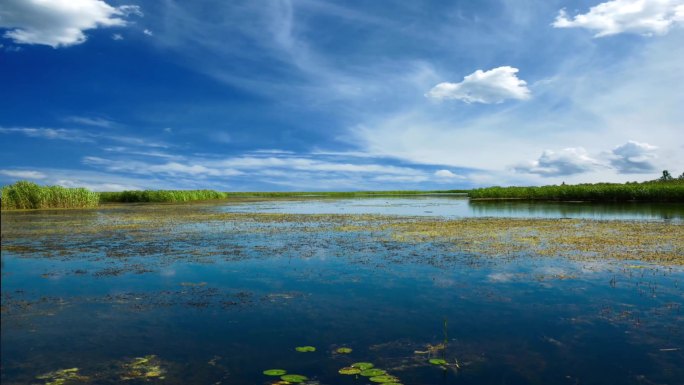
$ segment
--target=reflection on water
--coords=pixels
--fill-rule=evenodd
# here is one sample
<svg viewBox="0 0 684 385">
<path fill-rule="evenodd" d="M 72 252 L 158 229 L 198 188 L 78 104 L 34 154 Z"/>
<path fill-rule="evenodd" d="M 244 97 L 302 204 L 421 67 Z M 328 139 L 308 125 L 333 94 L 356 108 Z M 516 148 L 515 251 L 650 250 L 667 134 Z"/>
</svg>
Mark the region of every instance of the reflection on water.
<svg viewBox="0 0 684 385">
<path fill-rule="evenodd" d="M 370 362 L 407 384 L 680 384 L 684 378 L 684 281 L 684 268 L 631 261 L 575 260 L 517 255 L 480 256 L 461 253 L 450 241 L 399 242 L 377 230 L 386 219 L 269 217 L 205 221 L 186 218 L 216 211 L 217 205 L 135 207 L 83 212 L 2 213 L 2 384 L 48 384 L 62 378 L 66 384 L 271 384 L 279 378 L 262 375 L 263 370 L 278 368 L 307 376 L 312 384 L 370 385 L 369 377 L 340 375 L 337 371 L 356 362 Z M 459 205 L 478 211 L 463 200 L 431 200 L 391 200 L 402 210 L 426 211 L 437 206 Z M 280 207 L 284 202 L 265 202 L 241 207 Z M 299 353 L 295 346 L 316 346 L 316 352 Z M 381 204 L 361 201 L 365 214 Z M 342 230 L 360 220 L 368 221 L 354 231 Z M 447 365 L 430 365 L 429 358 L 445 358 Z M 350 354 L 335 353 L 338 347 L 353 348 Z"/>
<path fill-rule="evenodd" d="M 471 201 L 465 197 L 428 196 L 426 197 L 373 197 L 365 198 L 276 200 L 227 205 L 222 209 L 228 212 L 260 212 L 302 214 L 366 214 L 416 216 L 436 216 L 452 218 L 481 217 L 548 218 L 624 219 L 657 220 L 684 220 L 684 204 L 662 203 L 601 203 L 579 202 L 539 202 L 517 201 Z"/>
</svg>

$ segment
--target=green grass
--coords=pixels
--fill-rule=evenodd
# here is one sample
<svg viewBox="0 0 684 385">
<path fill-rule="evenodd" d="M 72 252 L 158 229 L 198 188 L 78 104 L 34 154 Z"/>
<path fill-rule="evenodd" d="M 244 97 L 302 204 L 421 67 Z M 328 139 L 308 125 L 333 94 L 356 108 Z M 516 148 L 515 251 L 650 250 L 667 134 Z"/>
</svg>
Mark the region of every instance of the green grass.
<svg viewBox="0 0 684 385">
<path fill-rule="evenodd" d="M 100 202 L 105 203 L 122 203 L 145 202 L 167 203 L 176 202 L 185 202 L 209 200 L 227 199 L 229 195 L 228 193 L 211 190 L 131 190 L 133 191 L 111 192 L 105 192 L 99 193 Z"/>
<path fill-rule="evenodd" d="M 469 192 L 469 198 L 474 199 L 515 199 L 561 201 L 595 201 L 608 202 L 631 201 L 656 202 L 684 202 L 684 180 L 680 179 L 665 181 L 652 181 L 640 183 L 628 183 L 622 184 L 604 183 L 569 185 L 553 185 L 537 187 L 494 187 L 474 189 Z"/>
<path fill-rule="evenodd" d="M 99 200 L 99 195 L 84 188 L 66 188 L 59 186 L 43 186 L 27 181 L 20 181 L 11 185 L 5 186 L 0 189 L 1 204 L 1 209 L 34 209 L 57 208 L 88 208 L 98 206 Z"/>
</svg>

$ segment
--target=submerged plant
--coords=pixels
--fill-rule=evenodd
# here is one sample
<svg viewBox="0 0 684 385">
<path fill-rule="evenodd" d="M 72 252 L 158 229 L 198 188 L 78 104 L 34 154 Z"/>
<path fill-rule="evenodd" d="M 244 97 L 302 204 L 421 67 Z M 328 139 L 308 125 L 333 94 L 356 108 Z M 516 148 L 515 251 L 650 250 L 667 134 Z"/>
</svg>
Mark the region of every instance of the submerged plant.
<svg viewBox="0 0 684 385">
<path fill-rule="evenodd" d="M 43 374 L 36 377 L 38 379 L 45 380 L 45 385 L 61 385 L 73 381 L 86 381 L 90 379 L 85 376 L 79 375 L 79 368 L 69 368 L 67 369 L 63 369 Z"/>
<path fill-rule="evenodd" d="M 156 355 L 149 355 L 142 357 L 138 357 L 123 365 L 125 370 L 121 377 L 122 380 L 147 379 L 155 379 L 153 378 L 163 379 L 164 370 L 161 367 L 159 360 Z"/>
<path fill-rule="evenodd" d="M 269 376 L 281 376 L 286 374 L 287 372 L 286 370 L 280 369 L 271 369 L 263 371 L 263 374 Z"/>
</svg>

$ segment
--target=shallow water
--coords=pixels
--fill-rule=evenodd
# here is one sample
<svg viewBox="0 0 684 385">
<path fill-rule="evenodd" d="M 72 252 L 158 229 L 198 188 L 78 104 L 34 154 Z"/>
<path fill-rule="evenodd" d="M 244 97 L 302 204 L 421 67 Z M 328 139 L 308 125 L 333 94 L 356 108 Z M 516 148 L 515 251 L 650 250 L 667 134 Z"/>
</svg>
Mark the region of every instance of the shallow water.
<svg viewBox="0 0 684 385">
<path fill-rule="evenodd" d="M 325 199 L 270 200 L 226 205 L 221 209 L 227 212 L 250 212 L 304 214 L 365 214 L 419 216 L 436 216 L 450 218 L 488 217 L 533 218 L 576 218 L 597 219 L 684 220 L 684 204 L 668 203 L 602 203 L 580 202 L 540 202 L 518 201 L 471 201 L 465 196 L 439 196 L 346 198 L 342 199 L 329 198 Z"/>
<path fill-rule="evenodd" d="M 221 205 L 155 206 L 142 205 L 95 210 L 2 213 L 2 384 L 50 383 L 36 377 L 56 370 L 75 367 L 88 378 L 65 383 L 113 384 L 125 381 L 133 358 L 153 355 L 164 376 L 130 379 L 125 383 L 194 384 L 268 384 L 278 379 L 261 374 L 264 369 L 281 368 L 322 384 L 369 384 L 369 378 L 339 375 L 337 370 L 359 360 L 371 362 L 408 384 L 684 384 L 684 268 L 679 264 L 645 263 L 635 253 L 628 259 L 572 258 L 536 255 L 534 249 L 479 254 L 458 244 L 472 241 L 436 238 L 408 242 L 393 236 L 391 225 L 419 224 L 428 219 L 363 216 L 260 215 L 212 216 L 226 207 Z M 423 210 L 428 201 L 401 199 L 402 210 Z M 427 363 L 431 357 L 445 358 L 450 365 L 442 367 Z M 299 353 L 295 346 L 314 345 L 316 352 Z M 280 206 L 281 202 L 247 203 L 242 208 L 260 205 Z M 446 341 L 446 347 L 425 355 L 421 353 Z M 681 234 L 681 221 L 665 225 Z M 335 354 L 336 348 L 351 347 L 351 354 Z"/>
</svg>

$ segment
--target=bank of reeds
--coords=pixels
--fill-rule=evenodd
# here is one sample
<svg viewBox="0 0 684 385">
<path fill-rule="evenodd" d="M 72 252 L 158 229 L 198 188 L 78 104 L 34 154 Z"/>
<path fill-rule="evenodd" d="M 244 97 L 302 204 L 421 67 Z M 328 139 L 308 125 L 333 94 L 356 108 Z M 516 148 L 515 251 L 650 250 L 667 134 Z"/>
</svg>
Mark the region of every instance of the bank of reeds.
<svg viewBox="0 0 684 385">
<path fill-rule="evenodd" d="M 469 192 L 469 198 L 474 199 L 511 199 L 534 200 L 563 201 L 587 201 L 610 202 L 644 201 L 653 202 L 684 202 L 684 180 L 676 179 L 669 181 L 655 181 L 639 183 L 628 183 L 622 184 L 604 183 L 569 185 L 552 185 L 536 187 L 493 187 L 474 189 Z"/>
<path fill-rule="evenodd" d="M 110 192 L 105 192 L 99 193 L 100 202 L 105 203 L 124 203 L 147 202 L 163 203 L 182 202 L 225 199 L 228 198 L 228 193 L 211 190 L 130 190 L 132 191 Z"/>
<path fill-rule="evenodd" d="M 67 188 L 59 186 L 41 186 L 35 183 L 24 181 L 19 181 L 13 184 L 5 186 L 0 189 L 1 203 L 1 209 L 35 209 L 58 208 L 85 208 L 96 207 L 99 202 L 99 197 L 97 193 L 88 190 L 84 188 Z"/>
</svg>

